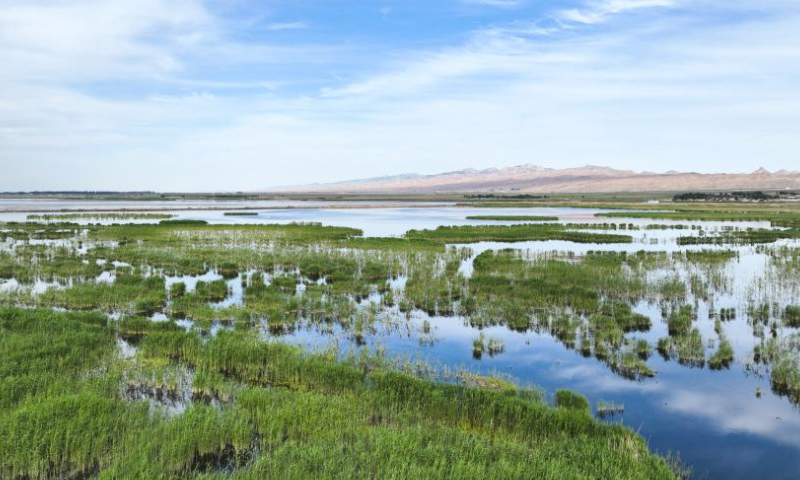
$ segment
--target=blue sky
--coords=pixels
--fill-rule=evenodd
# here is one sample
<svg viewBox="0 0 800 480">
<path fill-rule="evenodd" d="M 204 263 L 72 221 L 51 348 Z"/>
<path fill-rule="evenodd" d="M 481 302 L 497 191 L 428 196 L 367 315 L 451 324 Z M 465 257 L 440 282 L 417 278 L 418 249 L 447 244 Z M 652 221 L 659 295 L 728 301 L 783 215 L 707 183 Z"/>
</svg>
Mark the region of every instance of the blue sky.
<svg viewBox="0 0 800 480">
<path fill-rule="evenodd" d="M 465 168 L 499 167 L 527 163 L 556 168 L 595 164 L 633 170 L 746 171 L 757 169 L 800 169 L 800 3 L 796 0 L 406 0 L 400 1 L 290 0 L 1 0 L 0 17 L 0 190 L 59 189 L 251 190 L 267 187 L 411 172 L 430 173 Z"/>
</svg>

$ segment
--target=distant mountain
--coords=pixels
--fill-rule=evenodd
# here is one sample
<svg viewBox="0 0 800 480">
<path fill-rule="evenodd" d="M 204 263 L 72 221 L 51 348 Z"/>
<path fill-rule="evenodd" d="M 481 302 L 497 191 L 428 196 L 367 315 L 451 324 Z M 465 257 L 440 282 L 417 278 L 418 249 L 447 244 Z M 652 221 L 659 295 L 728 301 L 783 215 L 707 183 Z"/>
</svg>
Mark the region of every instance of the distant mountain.
<svg viewBox="0 0 800 480">
<path fill-rule="evenodd" d="M 772 173 L 761 167 L 751 173 L 729 173 L 709 174 L 670 171 L 663 173 L 639 172 L 589 165 L 577 168 L 555 169 L 531 165 L 520 165 L 510 167 L 479 170 L 469 169 L 430 175 L 408 174 L 355 180 L 333 183 L 298 186 L 277 189 L 281 191 L 333 193 L 438 193 L 577 193 L 664 192 L 800 189 L 800 172 L 782 170 Z"/>
</svg>

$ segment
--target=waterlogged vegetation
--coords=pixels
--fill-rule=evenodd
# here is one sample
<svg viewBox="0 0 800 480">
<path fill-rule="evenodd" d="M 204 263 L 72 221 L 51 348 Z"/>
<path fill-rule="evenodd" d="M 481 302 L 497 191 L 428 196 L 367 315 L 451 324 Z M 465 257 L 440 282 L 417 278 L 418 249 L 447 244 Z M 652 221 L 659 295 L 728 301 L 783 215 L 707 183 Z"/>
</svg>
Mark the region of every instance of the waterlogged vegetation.
<svg viewBox="0 0 800 480">
<path fill-rule="evenodd" d="M 258 216 L 258 212 L 244 211 L 238 211 L 236 212 L 226 212 L 225 211 L 224 216 Z"/>
<path fill-rule="evenodd" d="M 148 213 L 101 213 L 87 212 L 85 213 L 70 213 L 48 214 L 31 214 L 26 217 L 28 221 L 35 221 L 60 222 L 80 220 L 103 221 L 118 221 L 141 220 L 161 220 L 173 218 L 174 214 Z"/>
<path fill-rule="evenodd" d="M 484 218 L 513 225 L 443 226 L 390 238 L 364 237 L 359 229 L 304 223 L 280 225 L 221 225 L 181 219 L 145 224 L 6 223 L 0 226 L 0 411 L 0 477 L 15 479 L 78 478 L 598 478 L 688 478 L 690 471 L 667 452 L 682 445 L 663 445 L 655 455 L 644 438 L 620 422 L 641 428 L 640 406 L 605 389 L 600 397 L 585 396 L 562 383 L 548 392 L 530 385 L 527 361 L 545 338 L 566 352 L 565 365 L 543 375 L 570 377 L 581 367 L 634 388 L 653 388 L 674 380 L 662 371 L 704 376 L 707 383 L 739 373 L 766 381 L 758 399 L 771 393 L 786 405 L 800 405 L 800 248 L 786 230 L 762 229 L 782 235 L 783 243 L 722 241 L 689 243 L 681 238 L 714 238 L 751 233 L 746 229 L 663 223 L 555 223 L 545 215 L 488 216 Z M 408 347 L 444 360 L 405 357 Z M 543 241 L 572 246 L 566 250 L 536 249 Z M 482 366 L 505 366 L 502 373 Z M 753 399 L 753 387 L 741 393 Z"/>
<path fill-rule="evenodd" d="M 446 243 L 471 243 L 485 241 L 504 242 L 555 240 L 562 240 L 580 243 L 630 243 L 632 240 L 630 236 L 615 234 L 602 234 L 572 230 L 567 226 L 559 224 L 518 224 L 516 225 L 458 226 L 442 226 L 434 230 L 411 230 L 405 236 L 410 239 L 436 241 Z"/>
<path fill-rule="evenodd" d="M 783 239 L 800 239 L 800 230 L 796 229 L 777 230 L 757 229 L 747 229 L 745 230 L 724 231 L 715 235 L 706 235 L 679 237 L 677 241 L 679 245 L 746 245 L 774 243 Z"/>
<path fill-rule="evenodd" d="M 465 217 L 469 220 L 505 221 L 516 222 L 529 222 L 533 221 L 548 222 L 554 222 L 560 220 L 555 216 L 542 216 L 518 215 L 514 216 L 502 215 L 476 215 Z"/>
<path fill-rule="evenodd" d="M 751 209 L 743 211 L 731 209 L 711 210 L 705 211 L 689 210 L 667 211 L 640 211 L 618 212 L 607 212 L 597 213 L 596 216 L 601 217 L 632 218 L 640 218 L 660 220 L 710 221 L 757 221 L 770 222 L 773 227 L 800 227 L 800 212 L 794 211 L 775 211 L 778 209 L 762 210 Z"/>
<path fill-rule="evenodd" d="M 4 334 L 0 431 L 0 472 L 4 478 L 169 478 L 201 476 L 248 478 L 393 478 L 674 478 L 665 461 L 649 453 L 644 442 L 626 427 L 600 424 L 558 392 L 557 409 L 543 403 L 537 393 L 518 388 L 492 389 L 434 382 L 394 370 L 378 358 L 360 357 L 342 361 L 330 354 L 306 354 L 294 347 L 262 340 L 252 332 L 222 333 L 204 343 L 197 335 L 141 319 L 116 322 L 99 313 L 61 313 L 47 310 L 0 308 L 0 325 Z M 184 368 L 194 377 L 180 413 L 152 407 L 180 395 L 181 383 L 176 373 Z M 117 356 L 115 336 L 143 335 L 136 357 L 126 360 Z M 136 400 L 136 391 L 159 392 L 150 400 Z M 580 463 L 566 462 L 565 458 L 580 458 Z"/>
<path fill-rule="evenodd" d="M 1 371 L 0 476 L 13 479 L 80 478 L 293 478 L 676 478 L 665 460 L 649 452 L 645 441 L 626 427 L 597 422 L 575 394 L 560 390 L 551 404 L 541 393 L 500 380 L 467 374 L 447 375 L 374 352 L 307 351 L 274 339 L 272 332 L 297 328 L 299 324 L 338 325 L 356 336 L 366 335 L 380 320 L 379 310 L 427 308 L 455 311 L 454 301 L 469 290 L 458 269 L 469 253 L 447 248 L 440 238 L 361 239 L 359 230 L 316 225 L 252 226 L 211 226 L 197 222 L 169 221 L 153 225 L 88 225 L 68 243 L 35 245 L 14 241 L 0 257 L 4 278 L 14 279 L 18 286 L 2 291 L 0 355 L 4 358 Z M 490 336 L 480 338 L 487 355 L 502 355 L 504 339 Z M 42 278 L 52 282 L 46 289 L 32 288 Z"/>
</svg>

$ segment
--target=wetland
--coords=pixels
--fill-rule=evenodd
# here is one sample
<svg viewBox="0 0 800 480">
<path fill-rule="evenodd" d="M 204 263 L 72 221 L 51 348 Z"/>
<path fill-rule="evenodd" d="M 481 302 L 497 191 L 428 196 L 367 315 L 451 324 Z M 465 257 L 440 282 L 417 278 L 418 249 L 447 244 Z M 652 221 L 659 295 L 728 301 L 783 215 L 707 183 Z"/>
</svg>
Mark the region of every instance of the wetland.
<svg viewBox="0 0 800 480">
<path fill-rule="evenodd" d="M 378 208 L 337 208 L 319 203 L 252 208 L 244 202 L 197 211 L 190 203 L 147 213 L 147 205 L 92 205 L 93 211 L 62 213 L 63 204 L 47 209 L 18 200 L 0 216 L 0 352 L 0 476 L 4 478 L 369 478 L 799 478 L 800 464 L 788 460 L 800 453 L 800 256 L 797 212 L 792 209 L 697 205 L 636 210 L 634 205 L 429 204 L 371 205 Z"/>
</svg>

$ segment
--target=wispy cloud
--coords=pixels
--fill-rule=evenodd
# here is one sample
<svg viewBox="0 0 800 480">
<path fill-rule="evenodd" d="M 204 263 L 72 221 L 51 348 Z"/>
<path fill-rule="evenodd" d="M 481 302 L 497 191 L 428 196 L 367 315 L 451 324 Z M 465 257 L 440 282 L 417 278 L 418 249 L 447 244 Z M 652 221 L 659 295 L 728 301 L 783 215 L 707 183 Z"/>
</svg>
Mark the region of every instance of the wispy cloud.
<svg viewBox="0 0 800 480">
<path fill-rule="evenodd" d="M 554 165 L 608 164 L 615 167 L 644 169 L 719 168 L 749 170 L 754 157 L 770 169 L 792 168 L 797 158 L 796 133 L 800 128 L 800 51 L 792 46 L 799 42 L 800 5 L 790 0 L 673 1 L 595 1 L 578 8 L 592 21 L 561 18 L 559 6 L 527 19 L 516 14 L 522 10 L 490 10 L 509 21 L 494 20 L 454 35 L 460 40 L 437 46 L 420 41 L 393 47 L 378 31 L 374 49 L 365 53 L 348 46 L 353 37 L 343 33 L 323 47 L 295 42 L 298 35 L 271 35 L 260 19 L 245 36 L 235 19 L 222 18 L 202 0 L 78 1 L 7 0 L 0 9 L 0 66 L 0 189 L 89 187 L 179 189 L 245 189 L 411 171 L 432 172 L 474 165 L 498 166 L 523 163 Z M 221 160 L 232 166 L 221 171 L 213 166 Z M 290 37 L 291 42 L 271 43 L 275 37 Z M 404 21 L 400 8 L 392 16 Z"/>
<path fill-rule="evenodd" d="M 675 6 L 677 0 L 601 0 L 588 2 L 584 7 L 560 10 L 556 15 L 556 19 L 569 22 L 573 22 L 583 24 L 596 24 L 605 22 L 611 16 L 631 11 L 654 8 L 663 8 Z"/>
<path fill-rule="evenodd" d="M 218 34 L 218 23 L 199 0 L 144 0 L 133 2 L 122 0 L 47 3 L 35 1 L 21 2 L 12 0 L 11 4 L 0 9 L 0 60 L 6 67 L 0 78 L 23 77 L 38 73 L 43 77 L 56 74 L 58 80 L 81 78 L 93 79 L 147 74 L 154 71 L 173 71 L 182 68 L 177 52 L 205 42 Z"/>
<path fill-rule="evenodd" d="M 481 5 L 493 7 L 506 8 L 511 8 L 519 6 L 526 2 L 523 0 L 459 0 L 463 3 L 477 5 Z"/>
<path fill-rule="evenodd" d="M 303 29 L 307 28 L 306 23 L 301 21 L 296 21 L 294 22 L 280 22 L 272 23 L 267 26 L 267 29 L 271 31 L 294 30 Z"/>
</svg>

